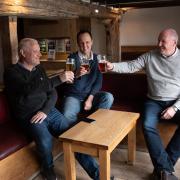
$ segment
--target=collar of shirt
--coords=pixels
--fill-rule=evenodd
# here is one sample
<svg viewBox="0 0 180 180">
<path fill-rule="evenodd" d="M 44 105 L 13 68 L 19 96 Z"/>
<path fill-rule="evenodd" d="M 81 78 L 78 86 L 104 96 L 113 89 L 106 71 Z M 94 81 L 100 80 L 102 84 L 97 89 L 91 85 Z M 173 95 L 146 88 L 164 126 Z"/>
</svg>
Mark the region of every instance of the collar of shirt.
<svg viewBox="0 0 180 180">
<path fill-rule="evenodd" d="M 80 61 L 81 60 L 85 58 L 86 59 L 85 55 L 83 54 L 79 51 L 78 52 L 78 56 L 80 57 Z M 93 60 L 93 52 L 91 50 L 90 54 L 90 58 L 87 59 L 89 60 Z"/>
<path fill-rule="evenodd" d="M 161 54 L 164 58 L 172 57 L 176 56 L 177 52 L 178 52 L 178 48 L 176 48 L 174 53 L 172 55 L 168 56 Z"/>
<path fill-rule="evenodd" d="M 23 68 L 27 70 L 28 70 L 28 69 L 24 67 L 24 65 L 20 62 L 17 63 Z M 36 69 L 36 67 L 33 67 L 32 71 L 35 71 Z"/>
</svg>

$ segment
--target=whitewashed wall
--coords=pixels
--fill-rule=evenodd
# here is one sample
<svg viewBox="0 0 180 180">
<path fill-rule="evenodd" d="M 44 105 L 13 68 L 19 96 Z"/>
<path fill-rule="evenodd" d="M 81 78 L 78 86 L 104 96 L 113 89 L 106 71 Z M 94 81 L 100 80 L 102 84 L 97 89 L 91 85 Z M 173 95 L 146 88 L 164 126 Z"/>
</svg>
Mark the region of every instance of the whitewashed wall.
<svg viewBox="0 0 180 180">
<path fill-rule="evenodd" d="M 176 6 L 178 7 L 171 7 L 155 8 L 137 9 L 133 9 L 128 11 L 124 14 L 123 15 L 121 23 L 121 44 L 124 45 L 156 45 L 157 41 L 157 37 L 159 33 L 162 29 L 171 27 L 176 29 L 180 37 L 180 22 L 179 17 L 180 19 L 180 6 Z"/>
</svg>

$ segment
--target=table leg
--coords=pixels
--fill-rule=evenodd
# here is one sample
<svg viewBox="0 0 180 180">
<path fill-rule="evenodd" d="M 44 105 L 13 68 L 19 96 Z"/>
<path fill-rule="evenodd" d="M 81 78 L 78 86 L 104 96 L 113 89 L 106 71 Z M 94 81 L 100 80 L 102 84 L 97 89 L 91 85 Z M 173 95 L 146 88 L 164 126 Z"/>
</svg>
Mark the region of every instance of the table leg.
<svg viewBox="0 0 180 180">
<path fill-rule="evenodd" d="M 75 165 L 75 161 L 74 152 L 72 151 L 72 147 L 70 143 L 63 142 L 63 148 L 64 156 L 64 160 L 65 174 L 66 180 L 76 180 L 76 174 Z"/>
<path fill-rule="evenodd" d="M 128 133 L 128 164 L 133 165 L 135 161 L 136 149 L 136 125 L 135 125 L 132 130 Z"/>
<path fill-rule="evenodd" d="M 110 178 L 110 153 L 106 150 L 101 150 L 100 148 L 99 152 L 99 156 L 100 172 L 100 180 L 109 180 Z"/>
</svg>

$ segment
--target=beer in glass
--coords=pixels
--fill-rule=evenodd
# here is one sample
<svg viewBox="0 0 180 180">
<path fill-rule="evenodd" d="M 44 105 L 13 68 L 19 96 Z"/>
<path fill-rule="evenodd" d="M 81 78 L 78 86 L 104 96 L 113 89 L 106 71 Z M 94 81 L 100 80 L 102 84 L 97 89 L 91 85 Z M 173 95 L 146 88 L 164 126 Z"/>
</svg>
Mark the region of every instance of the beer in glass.
<svg viewBox="0 0 180 180">
<path fill-rule="evenodd" d="M 74 73 L 75 67 L 75 59 L 71 58 L 68 58 L 66 62 L 66 71 L 73 71 Z"/>
<path fill-rule="evenodd" d="M 74 72 L 75 70 L 75 59 L 71 58 L 67 58 L 66 63 L 66 71 L 70 71 Z M 69 82 L 69 81 L 66 83 L 71 84 L 74 82 Z"/>
<path fill-rule="evenodd" d="M 89 74 L 90 70 L 90 66 L 89 61 L 90 60 L 83 58 L 81 62 L 81 66 L 85 68 L 85 69 Z"/>
<path fill-rule="evenodd" d="M 101 73 L 103 73 L 107 72 L 107 68 L 106 57 L 105 55 L 99 55 L 97 56 L 98 62 L 98 67 Z"/>
</svg>

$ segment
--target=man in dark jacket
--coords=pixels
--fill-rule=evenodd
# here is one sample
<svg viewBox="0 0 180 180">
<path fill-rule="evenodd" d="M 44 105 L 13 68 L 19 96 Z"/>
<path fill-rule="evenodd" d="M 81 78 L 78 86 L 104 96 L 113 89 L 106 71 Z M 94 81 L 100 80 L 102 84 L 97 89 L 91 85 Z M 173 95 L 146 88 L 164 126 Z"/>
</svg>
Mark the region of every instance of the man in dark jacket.
<svg viewBox="0 0 180 180">
<path fill-rule="evenodd" d="M 71 58 L 75 59 L 76 73 L 76 79 L 75 77 L 73 84 L 67 83 L 64 93 L 65 92 L 64 100 L 63 101 L 61 111 L 64 115 L 70 122 L 70 124 L 72 124 L 76 122 L 78 113 L 82 110 L 89 112 L 93 112 L 100 108 L 107 109 L 111 108 L 113 101 L 113 97 L 111 93 L 105 92 L 100 91 L 102 84 L 102 75 L 98 68 L 98 66 L 97 55 L 92 52 L 92 46 L 93 42 L 91 33 L 88 31 L 80 31 L 77 35 L 77 42 L 79 47 L 79 51 L 70 55 L 69 58 Z M 84 59 L 89 62 L 90 68 L 90 70 L 86 70 L 82 65 L 82 63 Z"/>
<path fill-rule="evenodd" d="M 66 81 L 72 82 L 74 78 L 74 73 L 71 71 L 65 71 L 58 75 L 50 79 L 46 75 L 45 71 L 40 65 L 40 59 L 39 61 L 41 55 L 39 46 L 37 41 L 29 38 L 25 38 L 20 41 L 19 46 L 19 59 L 18 63 L 13 65 L 5 71 L 4 78 L 6 91 L 10 106 L 12 111 L 12 115 L 14 116 L 18 123 L 27 133 L 35 141 L 39 155 L 41 159 L 42 167 L 42 172 L 47 180 L 53 180 L 57 179 L 53 169 L 52 144 L 52 136 L 56 137 L 69 128 L 69 121 L 55 108 L 55 104 L 57 100 L 56 90 L 53 88 Z M 95 160 L 90 156 L 78 153 L 77 152 L 76 157 L 79 162 L 87 172 L 93 179 L 99 179 L 99 168 Z"/>
</svg>

